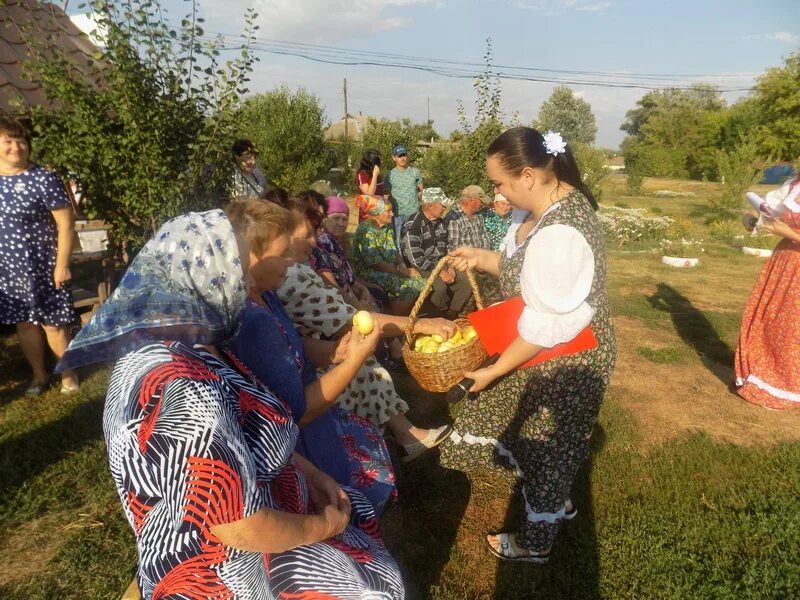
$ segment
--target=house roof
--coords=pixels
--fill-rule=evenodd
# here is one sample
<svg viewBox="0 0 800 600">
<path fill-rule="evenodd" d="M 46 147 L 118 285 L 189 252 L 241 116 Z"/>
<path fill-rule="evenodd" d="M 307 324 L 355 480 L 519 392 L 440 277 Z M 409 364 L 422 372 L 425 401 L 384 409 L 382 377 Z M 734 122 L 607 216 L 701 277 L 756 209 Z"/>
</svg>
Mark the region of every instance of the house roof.
<svg viewBox="0 0 800 600">
<path fill-rule="evenodd" d="M 27 41 L 32 38 L 37 47 L 47 48 L 66 58 L 83 74 L 91 72 L 90 63 L 98 51 L 97 47 L 75 26 L 67 15 L 57 6 L 32 0 L 6 0 L 0 4 L 0 111 L 16 115 L 26 115 L 28 106 L 37 105 L 50 106 L 41 86 L 26 75 L 23 69 L 23 63 L 30 58 L 32 51 Z"/>
<path fill-rule="evenodd" d="M 351 140 L 358 140 L 365 129 L 370 117 L 359 114 L 357 115 L 348 115 L 347 117 L 333 123 L 324 131 L 324 138 L 329 141 L 334 140 L 343 140 L 345 137 L 345 121 L 347 124 L 347 138 Z"/>
</svg>

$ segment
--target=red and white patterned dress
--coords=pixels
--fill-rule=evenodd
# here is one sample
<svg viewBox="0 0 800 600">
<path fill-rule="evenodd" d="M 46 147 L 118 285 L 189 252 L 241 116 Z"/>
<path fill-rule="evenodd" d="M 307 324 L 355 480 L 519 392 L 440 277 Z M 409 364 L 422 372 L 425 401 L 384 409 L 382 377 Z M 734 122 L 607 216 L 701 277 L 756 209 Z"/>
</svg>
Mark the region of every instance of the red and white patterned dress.
<svg viewBox="0 0 800 600">
<path fill-rule="evenodd" d="M 750 296 L 744 312 L 735 362 L 737 392 L 747 401 L 772 409 L 800 408 L 800 307 L 800 243 L 785 238 L 778 245 L 764 268 Z M 800 231 L 800 178 L 797 178 L 767 196 L 767 201 L 772 209 L 780 207 L 782 213 L 780 218 L 796 231 Z"/>
<path fill-rule="evenodd" d="M 280 599 L 403 598 L 403 587 L 398 567 L 382 543 L 375 515 L 369 502 L 360 493 L 347 489 L 352 505 L 351 523 L 342 534 L 321 542 L 270 555 L 228 548 L 210 531 L 214 525 L 239 521 L 264 507 L 302 515 L 311 510 L 304 478 L 291 458 L 299 431 L 286 404 L 211 354 L 177 342 L 152 343 L 119 359 L 111 377 L 104 415 L 104 428 L 112 474 L 126 516 L 136 536 L 139 560 L 138 580 L 143 599 Z"/>
</svg>

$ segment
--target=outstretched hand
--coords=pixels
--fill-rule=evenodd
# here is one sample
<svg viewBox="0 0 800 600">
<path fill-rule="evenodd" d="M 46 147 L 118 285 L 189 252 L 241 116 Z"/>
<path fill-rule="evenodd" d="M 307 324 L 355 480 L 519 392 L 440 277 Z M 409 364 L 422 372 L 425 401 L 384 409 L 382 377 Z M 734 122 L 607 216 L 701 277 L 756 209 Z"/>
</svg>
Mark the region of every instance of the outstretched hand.
<svg viewBox="0 0 800 600">
<path fill-rule="evenodd" d="M 462 246 L 455 249 L 448 254 L 451 258 L 450 265 L 457 270 L 461 271 L 465 271 L 468 269 L 474 269 L 478 268 L 480 250 L 475 248 L 467 246 Z"/>
</svg>

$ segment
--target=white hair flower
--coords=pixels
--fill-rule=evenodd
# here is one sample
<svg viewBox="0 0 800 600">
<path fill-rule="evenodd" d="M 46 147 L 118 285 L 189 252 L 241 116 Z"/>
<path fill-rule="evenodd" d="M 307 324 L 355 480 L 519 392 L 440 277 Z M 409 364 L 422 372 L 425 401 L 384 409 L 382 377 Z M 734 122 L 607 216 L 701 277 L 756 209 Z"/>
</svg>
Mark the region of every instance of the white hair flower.
<svg viewBox="0 0 800 600">
<path fill-rule="evenodd" d="M 566 151 L 566 143 L 559 132 L 548 131 L 544 135 L 544 146 L 547 153 L 556 156 Z"/>
</svg>

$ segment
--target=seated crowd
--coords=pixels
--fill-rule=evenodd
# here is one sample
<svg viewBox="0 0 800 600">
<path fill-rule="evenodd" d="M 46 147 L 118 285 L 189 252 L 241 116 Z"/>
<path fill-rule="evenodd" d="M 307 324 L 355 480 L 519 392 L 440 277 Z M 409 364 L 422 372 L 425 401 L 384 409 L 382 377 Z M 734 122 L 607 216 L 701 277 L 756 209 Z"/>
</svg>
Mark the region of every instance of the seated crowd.
<svg viewBox="0 0 800 600">
<path fill-rule="evenodd" d="M 309 191 L 292 196 L 274 188 L 233 199 L 224 210 L 190 213 L 165 223 L 134 260 L 114 294 L 73 340 L 59 367 L 70 369 L 102 361 L 114 361 L 103 422 L 111 470 L 126 516 L 136 536 L 139 556 L 137 582 L 143 598 L 180 597 L 358 597 L 403 598 L 403 585 L 398 566 L 383 544 L 376 520 L 396 496 L 394 467 L 386 439 L 393 441 L 401 462 L 411 461 L 445 441 L 453 432 L 450 424 L 427 430 L 407 419 L 408 405 L 396 391 L 390 372 L 402 358 L 400 341 L 408 324 L 408 315 L 436 264 L 452 248 L 465 244 L 489 249 L 496 232 L 484 224 L 509 225 L 501 198 L 491 210 L 487 196 L 478 186 L 469 186 L 447 216 L 449 200 L 439 188 L 421 189 L 417 213 L 404 215 L 398 248 L 390 198 L 362 193 L 357 203 L 363 217 L 350 242 L 347 237 L 350 209 L 345 199 Z M 450 338 L 457 330 L 454 320 L 475 307 L 465 274 L 446 267 L 433 287 L 428 316 L 415 321 L 414 332 Z M 241 183 L 254 192 L 254 148 L 243 147 Z M 356 310 L 370 311 L 376 327 L 366 336 L 351 327 Z"/>
</svg>

